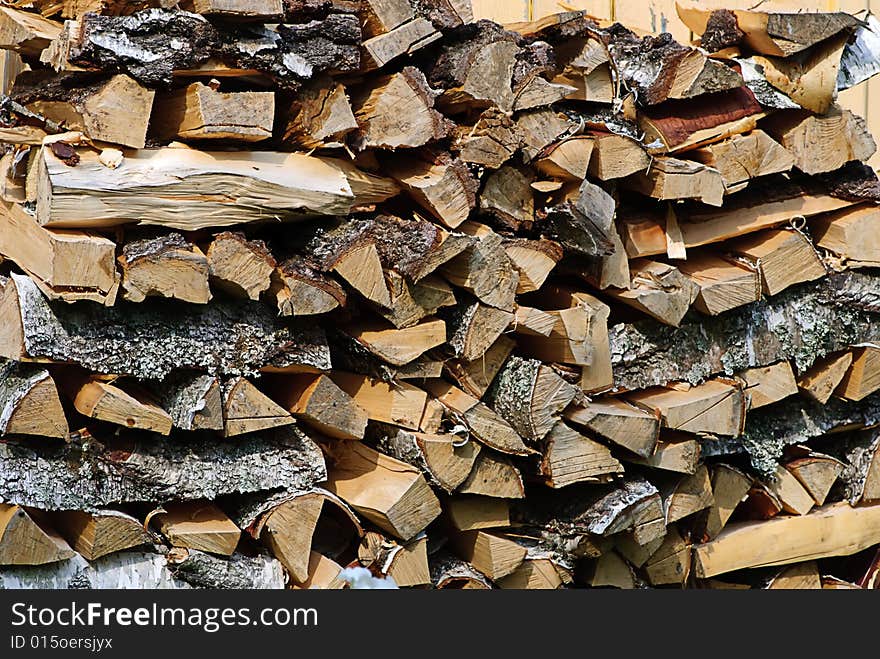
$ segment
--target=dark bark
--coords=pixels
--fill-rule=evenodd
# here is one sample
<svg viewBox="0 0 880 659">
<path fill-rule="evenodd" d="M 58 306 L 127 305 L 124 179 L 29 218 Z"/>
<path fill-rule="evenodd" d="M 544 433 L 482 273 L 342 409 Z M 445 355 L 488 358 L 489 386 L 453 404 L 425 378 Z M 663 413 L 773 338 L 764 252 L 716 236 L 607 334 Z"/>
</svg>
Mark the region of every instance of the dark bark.
<svg viewBox="0 0 880 659">
<path fill-rule="evenodd" d="M 91 437 L 81 436 L 62 446 L 43 443 L 0 443 L 0 489 L 3 501 L 46 510 L 95 510 L 117 503 L 148 502 L 153 503 L 174 500 L 212 499 L 222 494 L 243 493 L 276 488 L 305 489 L 326 478 L 324 459 L 318 447 L 295 427 L 290 426 L 270 431 L 250 434 L 225 443 L 212 436 L 193 439 L 169 438 L 143 434 L 110 439 L 103 444 Z"/>
<path fill-rule="evenodd" d="M 705 30 L 702 36 L 700 46 L 710 52 L 715 52 L 739 44 L 745 35 L 739 28 L 735 14 L 731 10 L 722 9 L 711 12 Z"/>
<path fill-rule="evenodd" d="M 700 317 L 693 313 L 678 329 L 650 321 L 616 325 L 609 329 L 615 385 L 627 389 L 640 389 L 679 380 L 697 384 L 714 374 L 732 375 L 747 368 L 769 365 L 782 360 L 793 360 L 798 372 L 802 373 L 820 357 L 858 343 L 880 340 L 880 272 L 866 271 L 835 274 L 821 280 L 789 288 L 781 294 L 712 318 Z"/>
<path fill-rule="evenodd" d="M 543 235 L 560 243 L 567 253 L 585 257 L 609 256 L 614 253 L 615 245 L 609 233 L 616 230 L 613 223 L 615 208 L 614 199 L 600 187 L 586 180 L 582 183 L 577 201 L 567 201 L 542 211 L 543 221 L 538 227 Z"/>
<path fill-rule="evenodd" d="M 189 583 L 196 588 L 249 590 L 256 589 L 285 589 L 285 577 L 281 563 L 272 557 L 265 555 L 250 557 L 237 553 L 228 558 L 217 556 L 194 550 L 189 550 L 188 556 L 171 568 L 175 577 Z"/>
</svg>

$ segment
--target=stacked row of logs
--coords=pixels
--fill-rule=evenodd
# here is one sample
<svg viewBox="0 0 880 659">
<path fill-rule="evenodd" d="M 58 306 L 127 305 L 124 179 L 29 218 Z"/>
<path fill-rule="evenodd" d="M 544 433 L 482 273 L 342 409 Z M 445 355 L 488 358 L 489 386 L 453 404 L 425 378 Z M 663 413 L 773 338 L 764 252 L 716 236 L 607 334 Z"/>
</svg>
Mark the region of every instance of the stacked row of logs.
<svg viewBox="0 0 880 659">
<path fill-rule="evenodd" d="M 701 39 L 697 47 L 597 23 L 578 11 L 512 27 L 474 21 L 467 0 L 31 1 L 0 6 L 0 45 L 4 50 L 0 177 L 0 374 L 0 587 L 342 588 L 341 569 L 358 564 L 403 586 L 450 588 L 670 587 L 877 587 L 880 559 L 880 181 L 864 163 L 876 149 L 862 119 L 836 105 L 837 94 L 880 72 L 880 27 L 872 16 L 715 11 L 679 6 L 680 16 Z"/>
</svg>

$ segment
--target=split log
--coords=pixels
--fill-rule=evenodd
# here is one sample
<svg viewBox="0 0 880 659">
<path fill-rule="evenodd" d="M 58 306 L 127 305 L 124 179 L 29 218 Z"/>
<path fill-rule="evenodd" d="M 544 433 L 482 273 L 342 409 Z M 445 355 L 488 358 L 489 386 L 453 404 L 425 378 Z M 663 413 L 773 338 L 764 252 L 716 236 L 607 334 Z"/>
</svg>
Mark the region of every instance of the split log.
<svg viewBox="0 0 880 659">
<path fill-rule="evenodd" d="M 362 566 L 378 572 L 386 578 L 390 578 L 400 588 L 430 585 L 431 581 L 427 551 L 427 535 L 423 533 L 406 544 L 402 545 L 375 532 L 367 532 L 364 537 L 358 550 L 358 560 Z"/>
<path fill-rule="evenodd" d="M 487 176 L 479 197 L 480 210 L 485 214 L 491 216 L 504 227 L 515 231 L 531 228 L 535 220 L 535 204 L 533 191 L 530 186 L 533 178 L 520 169 L 510 165 L 504 165 L 496 171 L 490 172 Z"/>
<path fill-rule="evenodd" d="M 767 584 L 766 589 L 771 590 L 813 590 L 822 588 L 822 581 L 820 577 L 817 563 L 813 560 L 808 562 L 796 564 L 786 568 L 778 574 Z"/>
<path fill-rule="evenodd" d="M 469 246 L 460 254 L 443 264 L 439 269 L 440 273 L 454 285 L 469 291 L 485 304 L 508 311 L 513 309 L 514 299 L 518 283 L 518 275 L 505 251 L 502 238 L 488 227 L 471 221 L 459 225 L 459 230 L 473 237 Z"/>
<path fill-rule="evenodd" d="M 130 242 L 125 245 L 118 260 L 122 271 L 122 285 L 125 299 L 134 302 L 143 302 L 148 295 L 170 298 L 198 304 L 207 304 L 212 297 L 209 285 L 209 265 L 205 254 L 196 246 L 188 242 L 181 233 L 174 232 L 154 238 L 147 238 Z"/>
<path fill-rule="evenodd" d="M 794 165 L 794 158 L 787 150 L 761 130 L 754 130 L 744 135 L 736 135 L 727 140 L 693 150 L 688 155 L 692 158 L 721 172 L 726 193 L 731 193 L 743 189 L 752 179 L 762 176 L 789 171 Z"/>
<path fill-rule="evenodd" d="M 503 418 L 508 422 L 523 439 L 533 442 L 543 440 L 557 425 L 562 412 L 580 393 L 578 389 L 559 376 L 553 369 L 537 360 L 512 356 L 497 375 L 486 399 L 488 404 Z"/>
<path fill-rule="evenodd" d="M 178 372 L 168 377 L 154 390 L 161 406 L 171 416 L 173 427 L 188 431 L 201 430 L 224 430 L 223 407 L 220 382 L 215 376 Z"/>
<path fill-rule="evenodd" d="M 19 506 L 0 503 L 0 528 L 3 532 L 0 536 L 0 565 L 41 565 L 65 560 L 75 556 L 74 552 L 62 537 L 48 525 L 44 515 L 37 511 L 29 511 Z"/>
<path fill-rule="evenodd" d="M 309 556 L 308 575 L 302 582 L 293 584 L 290 588 L 297 589 L 337 590 L 346 588 L 345 582 L 341 580 L 339 576 L 343 568 L 333 560 L 315 551 L 311 551 Z"/>
<path fill-rule="evenodd" d="M 213 153 L 181 148 L 150 149 L 128 152 L 121 166 L 113 170 L 100 163 L 97 153 L 78 151 L 79 161 L 75 167 L 68 166 L 48 148 L 42 148 L 31 174 L 38 201 L 36 216 L 39 224 L 62 228 L 103 227 L 126 223 L 154 224 L 185 230 L 234 225 L 272 217 L 286 218 L 292 215 L 346 215 L 355 207 L 376 203 L 397 194 L 397 186 L 388 179 L 362 172 L 344 161 L 304 155 L 267 152 Z M 144 185 L 149 185 L 150 194 L 144 195 Z"/>
<path fill-rule="evenodd" d="M 696 575 L 702 579 L 740 569 L 779 565 L 838 556 L 849 556 L 875 544 L 880 536 L 880 504 L 854 508 L 844 502 L 820 508 L 808 515 L 783 517 L 761 522 L 745 522 L 731 525 L 714 540 L 696 547 L 694 556 Z"/>
<path fill-rule="evenodd" d="M 259 92 L 247 91 L 226 93 L 200 82 L 194 82 L 181 89 L 159 96 L 155 103 L 151 128 L 160 140 L 234 140 L 244 142 L 257 142 L 271 137 L 275 113 L 275 94 L 271 92 Z M 131 146 L 142 148 L 143 144 Z"/>
<path fill-rule="evenodd" d="M 787 360 L 768 366 L 749 369 L 738 374 L 738 378 L 744 382 L 746 392 L 749 397 L 748 409 L 756 409 L 782 400 L 790 396 L 798 393 L 798 386 L 790 364 Z"/>
<path fill-rule="evenodd" d="M 713 469 L 711 482 L 713 497 L 713 502 L 703 516 L 698 525 L 698 538 L 700 533 L 704 542 L 715 538 L 727 524 L 737 506 L 743 501 L 753 484 L 753 479 L 734 467 L 720 463 Z"/>
<path fill-rule="evenodd" d="M 353 399 L 355 403 L 367 413 L 368 419 L 379 422 L 395 425 L 412 430 L 419 430 L 425 410 L 428 397 L 424 391 L 405 382 L 391 384 L 375 380 L 367 376 L 333 371 L 330 376 L 334 383 Z"/>
<path fill-rule="evenodd" d="M 563 257 L 563 251 L 558 243 L 548 240 L 531 240 L 515 238 L 505 241 L 505 250 L 513 265 L 519 274 L 519 279 L 516 293 L 521 294 L 539 290 L 544 284 L 550 274 Z"/>
<path fill-rule="evenodd" d="M 441 38 L 442 34 L 436 30 L 430 21 L 422 17 L 418 17 L 403 23 L 391 30 L 364 40 L 363 44 L 365 69 L 381 68 L 399 57 L 413 53 L 434 42 Z"/>
<path fill-rule="evenodd" d="M 115 244 L 105 237 L 78 231 L 60 231 L 44 229 L 18 204 L 0 204 L 0 254 L 13 261 L 23 270 L 43 284 L 62 295 L 67 291 L 93 291 L 111 301 L 117 284 L 118 277 L 115 266 Z"/>
<path fill-rule="evenodd" d="M 459 531 L 479 530 L 483 529 L 502 528 L 510 526 L 510 506 L 508 501 L 498 498 L 465 495 L 452 497 L 443 502 L 445 518 Z"/>
<path fill-rule="evenodd" d="M 563 180 L 580 182 L 586 178 L 591 160 L 593 149 L 593 138 L 586 136 L 577 136 L 560 141 L 553 145 L 549 151 L 535 161 L 536 168 L 542 173 L 548 176 Z"/>
<path fill-rule="evenodd" d="M 600 180 L 605 181 L 622 178 L 645 171 L 649 168 L 651 160 L 642 146 L 632 138 L 612 133 L 593 135 L 593 149 L 589 169 L 589 173 Z"/>
<path fill-rule="evenodd" d="M 564 411 L 564 419 L 585 428 L 605 439 L 625 448 L 639 456 L 649 459 L 655 454 L 661 425 L 658 414 L 641 409 L 619 398 L 609 397 L 591 401 L 584 406 L 571 406 Z"/>
<path fill-rule="evenodd" d="M 442 550 L 429 555 L 429 564 L 432 582 L 437 589 L 488 590 L 492 588 L 491 582 L 482 574 L 473 568 L 468 562 L 461 560 Z"/>
<path fill-rule="evenodd" d="M 681 535 L 677 528 L 672 526 L 657 550 L 648 560 L 644 568 L 649 581 L 653 586 L 674 584 L 683 585 L 689 577 L 692 567 L 692 547 Z"/>
<path fill-rule="evenodd" d="M 822 454 L 812 453 L 805 457 L 797 458 L 787 463 L 783 466 L 793 475 L 810 495 L 817 506 L 823 506 L 832 487 L 844 470 L 845 465 L 837 459 Z"/>
<path fill-rule="evenodd" d="M 561 202 L 542 210 L 538 215 L 542 223 L 541 229 L 545 236 L 556 241 L 567 251 L 575 255 L 587 257 L 610 256 L 618 243 L 613 237 L 615 231 L 614 220 L 616 201 L 602 188 L 585 179 L 578 188 L 570 188 Z"/>
<path fill-rule="evenodd" d="M 859 206 L 815 218 L 810 224 L 810 229 L 817 247 L 832 253 L 846 265 L 852 267 L 880 267 L 880 243 L 872 229 L 878 220 L 877 210 L 871 206 Z"/>
<path fill-rule="evenodd" d="M 419 469 L 426 477 L 430 483 L 448 492 L 455 490 L 468 478 L 481 451 L 481 446 L 478 442 L 463 440 L 454 434 L 435 434 L 411 432 L 400 429 L 381 430 L 378 447 L 385 454 L 407 463 Z"/>
<path fill-rule="evenodd" d="M 718 170 L 696 162 L 661 156 L 654 159 L 650 167 L 645 171 L 627 178 L 624 182 L 625 186 L 647 196 L 659 200 L 695 199 L 712 206 L 721 206 L 725 192 L 724 178 Z"/>
<path fill-rule="evenodd" d="M 337 281 L 315 270 L 298 257 L 282 262 L 272 274 L 270 293 L 274 297 L 280 316 L 307 316 L 324 314 L 346 304 L 347 297 L 344 289 Z"/>
<path fill-rule="evenodd" d="M 390 322 L 399 330 L 415 327 L 422 321 L 440 312 L 442 308 L 454 306 L 456 302 L 455 295 L 450 285 L 437 275 L 429 275 L 412 284 L 402 275 L 394 271 L 385 270 L 385 275 L 389 290 L 391 301 L 390 308 L 376 307 L 376 312 Z M 445 318 L 448 327 L 449 318 Z"/>
<path fill-rule="evenodd" d="M 344 85 L 320 78 L 318 81 L 302 89 L 292 104 L 283 136 L 285 140 L 305 149 L 340 147 L 344 145 L 346 136 L 359 127 L 351 108 Z"/>
<path fill-rule="evenodd" d="M 216 302 L 202 307 L 179 307 L 171 303 L 150 305 L 149 310 L 142 310 L 141 305 L 116 307 L 111 309 L 64 305 L 47 301 L 28 277 L 13 274 L 4 284 L 1 303 L 6 331 L 0 342 L 2 355 L 14 359 L 37 358 L 76 363 L 92 371 L 161 380 L 173 370 L 189 368 L 234 374 L 255 371 L 265 366 L 311 372 L 329 369 L 329 351 L 321 329 L 280 325 L 265 306 L 260 304 L 234 305 Z"/>
<path fill-rule="evenodd" d="M 574 430 L 560 420 L 541 441 L 542 447 L 542 457 L 540 465 L 540 474 L 547 486 L 557 489 L 581 482 L 595 483 L 608 482 L 618 475 L 623 474 L 624 469 L 620 462 L 612 456 L 611 451 L 604 445 Z"/>
<path fill-rule="evenodd" d="M 706 433 L 725 436 L 738 437 L 742 432 L 746 416 L 746 398 L 737 382 L 721 380 L 712 380 L 693 388 L 688 385 L 655 389 L 632 393 L 627 396 L 630 401 L 644 408 L 660 414 L 664 427 L 694 433 Z"/>
<path fill-rule="evenodd" d="M 277 264 L 263 241 L 257 240 L 247 240 L 244 234 L 236 232 L 222 232 L 215 236 L 206 252 L 207 263 L 211 283 L 238 297 L 245 297 L 252 300 L 258 300 L 263 292 L 269 289 L 271 282 L 271 276 Z"/>
<path fill-rule="evenodd" d="M 596 327 L 600 327 L 608 308 L 596 299 L 586 294 L 572 293 L 572 298 L 563 301 L 572 305 L 568 308 L 543 311 L 546 315 L 553 319 L 553 323 L 548 333 L 530 332 L 520 332 L 518 339 L 518 346 L 522 352 L 546 362 L 556 362 L 575 365 L 586 366 L 593 364 L 596 355 L 603 347 L 599 337 L 593 336 Z M 544 304 L 556 306 L 548 291 L 544 295 Z M 564 299 L 564 292 L 560 297 Z"/>
<path fill-rule="evenodd" d="M 452 417 L 464 424 L 472 435 L 483 444 L 500 452 L 512 455 L 528 455 L 535 452 L 525 445 L 523 440 L 510 423 L 478 399 L 471 396 L 462 390 L 442 380 L 432 380 L 424 383 L 425 389 L 450 412 Z"/>
<path fill-rule="evenodd" d="M 470 361 L 480 358 L 498 339 L 514 319 L 514 315 L 509 312 L 484 305 L 478 302 L 469 303 L 463 302 L 443 313 L 448 331 L 448 345 L 455 357 Z"/>
<path fill-rule="evenodd" d="M 661 491 L 664 515 L 667 525 L 671 524 L 703 510 L 713 505 L 714 501 L 708 468 L 704 465 L 700 465 L 693 474 L 668 479 Z"/>
<path fill-rule="evenodd" d="M 521 148 L 524 162 L 529 163 L 548 152 L 558 140 L 578 130 L 579 126 L 577 122 L 566 115 L 551 108 L 543 108 L 528 112 L 520 113 L 516 120 L 516 129 L 522 140 Z"/>
<path fill-rule="evenodd" d="M 560 571 L 552 560 L 543 558 L 531 558 L 527 557 L 512 573 L 498 580 L 497 584 L 500 589 L 529 590 L 555 590 L 563 587 L 565 583 L 570 583 L 571 579 L 570 574 L 565 582 L 560 575 Z"/>
<path fill-rule="evenodd" d="M 236 377 L 224 383 L 221 389 L 223 404 L 224 436 L 233 437 L 263 430 L 294 424 L 294 419 L 287 410 L 276 403 L 244 377 Z"/>
<path fill-rule="evenodd" d="M 486 497 L 505 499 L 523 499 L 525 495 L 523 480 L 519 470 L 505 455 L 485 449 L 478 455 L 471 473 L 458 489 L 458 493 L 466 495 L 480 495 Z"/>
<path fill-rule="evenodd" d="M 208 499 L 231 492 L 249 492 L 280 487 L 305 488 L 327 477 L 323 457 L 317 447 L 306 437 L 292 427 L 264 433 L 257 433 L 230 443 L 218 443 L 215 438 L 179 440 L 152 437 L 140 442 L 127 437 L 112 440 L 103 445 L 89 439 L 60 446 L 30 446 L 8 443 L 0 445 L 0 478 L 6 502 L 49 510 L 70 510 L 93 511 L 118 503 L 150 501 Z M 37 460 L 45 467 L 39 470 L 32 469 Z"/>
<path fill-rule="evenodd" d="M 855 433 L 833 447 L 832 452 L 844 462 L 844 468 L 840 476 L 840 488 L 845 499 L 853 506 L 880 500 L 880 436 L 875 429 Z"/>
<path fill-rule="evenodd" d="M 86 417 L 104 421 L 127 428 L 151 431 L 161 435 L 169 435 L 172 428 L 172 418 L 145 390 L 133 383 L 121 383 L 117 381 L 105 381 L 97 376 L 72 377 L 62 386 L 78 412 Z"/>
<path fill-rule="evenodd" d="M 361 346 L 379 359 L 396 366 L 404 366 L 422 355 L 429 350 L 445 343 L 447 335 L 446 323 L 439 319 L 427 319 L 418 324 L 402 329 L 391 328 L 375 322 L 357 324 L 343 329 L 350 336 Z"/>
<path fill-rule="evenodd" d="M 806 515 L 814 507 L 814 501 L 812 496 L 793 474 L 780 465 L 774 474 L 766 480 L 765 484 L 770 491 L 778 497 L 784 511 L 794 515 Z"/>
<path fill-rule="evenodd" d="M 716 316 L 726 311 L 750 304 L 761 299 L 762 295 L 761 277 L 759 271 L 739 261 L 725 258 L 703 252 L 699 254 L 688 254 L 687 261 L 676 262 L 677 269 L 699 287 L 699 292 L 693 304 L 694 308 L 707 315 Z"/>
<path fill-rule="evenodd" d="M 61 32 L 61 25 L 38 14 L 22 11 L 9 7 L 1 7 L 0 12 L 0 49 L 11 50 L 26 56 L 37 58 Z"/>
<path fill-rule="evenodd" d="M 638 259 L 630 263 L 632 278 L 631 287 L 627 290 L 619 290 L 611 289 L 607 291 L 613 298 L 647 314 L 664 324 L 678 327 L 699 293 L 699 288 L 690 278 L 683 276 L 675 266 L 646 259 Z"/>
<path fill-rule="evenodd" d="M 68 426 L 55 382 L 47 371 L 36 366 L 4 362 L 0 368 L 0 405 L 2 409 L 0 416 L 0 435 L 30 435 L 48 438 L 66 439 L 68 435 Z"/>
<path fill-rule="evenodd" d="M 259 0 L 255 2 L 251 0 L 185 0 L 180 3 L 182 9 L 209 16 L 233 19 L 237 21 L 248 20 L 257 20 L 269 22 L 275 19 L 280 19 L 283 15 L 285 10 L 283 0 Z"/>
<path fill-rule="evenodd" d="M 506 114 L 494 106 L 482 112 L 475 124 L 471 127 L 462 127 L 457 131 L 452 147 L 462 161 L 492 169 L 498 169 L 513 156 L 520 146 L 521 139 L 512 120 Z"/>
<path fill-rule="evenodd" d="M 326 375 L 297 375 L 295 376 L 271 376 L 265 388 L 279 404 L 297 419 L 330 437 L 346 440 L 355 440 L 363 438 L 368 419 L 367 414 L 353 399 Z"/>
<path fill-rule="evenodd" d="M 372 80 L 367 92 L 353 92 L 352 104 L 354 113 L 360 127 L 359 139 L 363 147 L 390 149 L 419 147 L 435 140 L 443 139 L 449 135 L 452 127 L 442 114 L 433 109 L 435 94 L 430 88 L 422 72 L 414 67 L 406 67 L 399 73 Z"/>
<path fill-rule="evenodd" d="M 89 138 L 139 149 L 144 148 L 155 92 L 124 75 L 98 78 L 92 81 L 84 80 L 74 75 L 51 76 L 48 72 L 39 72 L 19 74 L 12 92 L 12 98 L 30 110 L 51 121 L 64 124 L 66 130 L 81 131 Z"/>
<path fill-rule="evenodd" d="M 880 305 L 873 276 L 851 272 L 832 275 L 816 282 L 794 287 L 773 298 L 751 305 L 741 313 L 728 313 L 718 318 L 705 318 L 675 329 L 646 322 L 616 325 L 610 329 L 612 361 L 616 385 L 628 389 L 639 389 L 676 380 L 685 380 L 695 384 L 716 373 L 732 374 L 750 367 L 765 366 L 783 360 L 792 360 L 797 372 L 803 372 L 819 358 L 858 343 L 877 340 L 874 317 Z M 802 327 L 798 319 L 808 317 L 817 321 L 809 328 Z"/>
<path fill-rule="evenodd" d="M 457 160 L 433 162 L 394 154 L 394 159 L 388 163 L 387 171 L 412 197 L 418 204 L 446 227 L 454 229 L 467 219 L 476 204 L 476 195 L 477 182 L 462 161 Z"/>
<path fill-rule="evenodd" d="M 407 464 L 384 455 L 358 442 L 347 442 L 333 446 L 332 463 L 327 479 L 327 488 L 348 503 L 359 513 L 385 531 L 402 540 L 408 540 L 424 530 L 441 512 L 439 502 L 418 470 Z"/>
<path fill-rule="evenodd" d="M 454 552 L 473 567 L 490 579 L 495 581 L 513 573 L 522 563 L 525 559 L 527 550 L 515 542 L 507 538 L 484 531 L 477 530 L 452 534 L 449 539 L 449 543 Z"/>
<path fill-rule="evenodd" d="M 800 231 L 783 229 L 771 229 L 747 236 L 729 244 L 729 249 L 734 253 L 750 261 L 761 274 L 763 292 L 767 295 L 775 295 L 791 285 L 824 277 L 827 273 L 824 265 L 808 237 Z"/>
<path fill-rule="evenodd" d="M 867 345 L 854 348 L 852 362 L 835 391 L 835 395 L 851 401 L 860 401 L 876 391 L 880 390 L 880 345 Z"/>
<path fill-rule="evenodd" d="M 699 442 L 695 439 L 689 438 L 686 434 L 670 433 L 657 442 L 654 453 L 646 457 L 632 457 L 622 456 L 622 460 L 665 471 L 692 475 L 696 473 L 699 466 L 701 451 Z"/>
<path fill-rule="evenodd" d="M 166 503 L 159 512 L 151 518 L 156 521 L 157 525 L 172 547 L 182 547 L 230 557 L 234 553 L 240 539 L 241 531 L 214 503 L 203 501 Z"/>
<path fill-rule="evenodd" d="M 482 398 L 496 376 L 516 346 L 516 342 L 506 336 L 502 336 L 479 358 L 471 362 L 463 362 L 459 360 L 452 360 L 444 362 L 444 368 L 447 373 L 460 388 L 476 398 Z"/>
<path fill-rule="evenodd" d="M 587 583 L 592 587 L 611 587 L 628 590 L 636 587 L 635 577 L 631 568 L 623 558 L 616 552 L 609 552 L 599 557 L 594 564 L 592 573 Z"/>
<path fill-rule="evenodd" d="M 54 513 L 51 516 L 52 524 L 78 553 L 88 560 L 93 561 L 107 555 L 153 542 L 154 538 L 137 519 L 123 512 L 107 509 L 90 513 L 72 510 Z"/>
<path fill-rule="evenodd" d="M 796 167 L 807 174 L 816 174 L 833 171 L 854 160 L 867 161 L 876 150 L 875 142 L 868 131 L 864 120 L 847 110 L 834 106 L 826 113 L 820 116 L 802 112 L 778 113 L 764 122 L 761 126 L 794 157 Z"/>
</svg>

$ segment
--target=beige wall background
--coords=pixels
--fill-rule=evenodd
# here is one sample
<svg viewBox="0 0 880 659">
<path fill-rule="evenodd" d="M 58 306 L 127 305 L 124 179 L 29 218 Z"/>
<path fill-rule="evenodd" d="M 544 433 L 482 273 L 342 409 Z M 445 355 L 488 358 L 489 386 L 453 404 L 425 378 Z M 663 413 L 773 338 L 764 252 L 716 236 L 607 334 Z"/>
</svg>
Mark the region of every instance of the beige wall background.
<svg viewBox="0 0 880 659">
<path fill-rule="evenodd" d="M 488 18 L 500 23 L 511 23 L 535 20 L 550 14 L 571 10 L 585 10 L 598 19 L 610 21 L 618 21 L 631 28 L 651 33 L 670 32 L 678 41 L 686 43 L 693 37 L 690 32 L 677 16 L 674 0 L 472 0 L 476 18 Z M 870 130 L 880 143 L 880 75 L 868 82 L 842 93 L 839 100 L 841 105 L 866 118 Z M 880 0 L 765 0 L 761 5 L 761 9 L 797 11 L 833 11 L 840 10 L 852 13 L 871 11 L 880 17 Z M 709 0 L 703 3 L 706 7 L 734 9 L 747 8 L 756 5 L 756 0 Z M 880 167 L 880 154 L 876 154 L 870 163 L 876 168 Z"/>
</svg>

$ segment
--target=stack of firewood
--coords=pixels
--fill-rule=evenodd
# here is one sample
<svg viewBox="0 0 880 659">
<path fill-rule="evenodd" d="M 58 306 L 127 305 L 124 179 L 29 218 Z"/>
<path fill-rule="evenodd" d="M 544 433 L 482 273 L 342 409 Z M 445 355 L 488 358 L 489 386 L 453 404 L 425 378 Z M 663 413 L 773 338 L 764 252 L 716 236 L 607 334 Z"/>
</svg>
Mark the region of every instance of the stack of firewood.
<svg viewBox="0 0 880 659">
<path fill-rule="evenodd" d="M 448 588 L 677 587 L 877 587 L 880 561 L 880 181 L 865 163 L 876 149 L 863 120 L 837 105 L 837 94 L 880 72 L 880 24 L 871 16 L 679 8 L 680 17 L 700 39 L 693 46 L 597 23 L 579 11 L 507 27 L 473 19 L 468 0 L 54 0 L 22 0 L 1 5 L 0 232 L 0 587 L 341 587 L 340 570 L 360 565 L 403 586 Z"/>
</svg>

